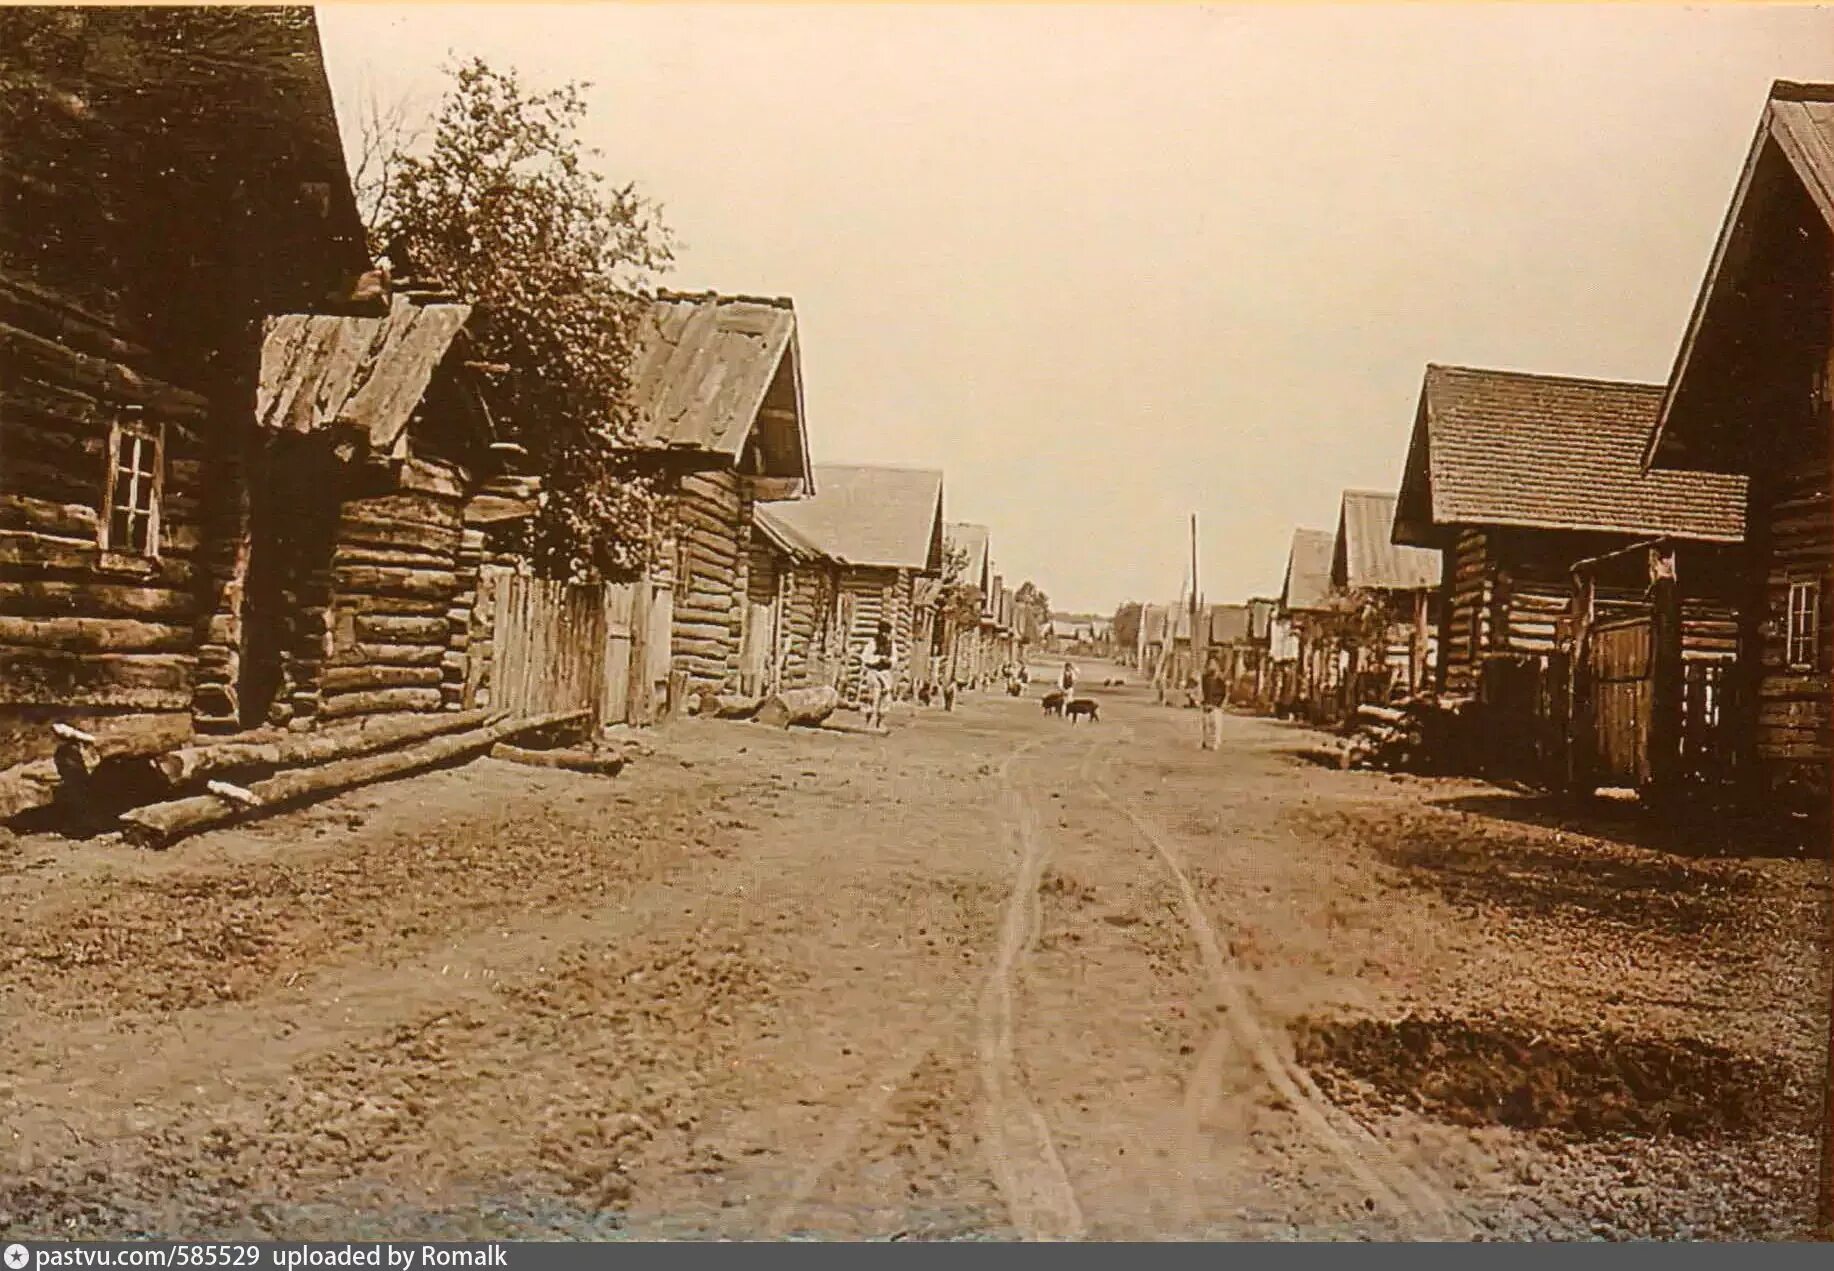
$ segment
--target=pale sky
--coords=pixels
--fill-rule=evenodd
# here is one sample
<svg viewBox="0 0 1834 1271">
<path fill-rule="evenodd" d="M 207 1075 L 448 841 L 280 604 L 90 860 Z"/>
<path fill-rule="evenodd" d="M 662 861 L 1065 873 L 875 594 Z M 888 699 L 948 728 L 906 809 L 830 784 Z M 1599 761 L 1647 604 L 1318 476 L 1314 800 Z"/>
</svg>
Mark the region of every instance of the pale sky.
<svg viewBox="0 0 1834 1271">
<path fill-rule="evenodd" d="M 989 524 L 996 565 L 1012 583 L 1033 578 L 1060 608 L 1111 611 L 1122 599 L 1172 600 L 1186 571 L 1189 513 L 1199 514 L 1202 591 L 1218 603 L 1277 591 L 1292 527 L 1333 528 L 1341 489 L 1397 486 L 1423 366 L 1428 360 L 1625 379 L 1664 379 L 1771 79 L 1834 79 L 1834 8 L 1498 6 L 579 6 L 324 6 L 318 11 L 334 90 L 348 131 L 359 89 L 436 99 L 447 56 L 476 54 L 518 69 L 531 87 L 592 80 L 590 137 L 607 175 L 658 198 L 682 246 L 668 286 L 793 296 L 799 317 L 810 440 L 816 460 L 942 467 L 948 518 Z"/>
</svg>

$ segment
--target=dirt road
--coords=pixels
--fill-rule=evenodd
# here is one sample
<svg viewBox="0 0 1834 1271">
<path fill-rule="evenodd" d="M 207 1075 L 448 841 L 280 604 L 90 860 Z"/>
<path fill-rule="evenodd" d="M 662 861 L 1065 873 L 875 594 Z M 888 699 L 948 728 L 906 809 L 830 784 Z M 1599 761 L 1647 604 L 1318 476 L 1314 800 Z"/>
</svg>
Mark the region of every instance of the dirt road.
<svg viewBox="0 0 1834 1271">
<path fill-rule="evenodd" d="M 1826 861 L 1692 855 L 1646 841 L 1630 813 L 1595 821 L 1492 786 L 1335 771 L 1305 758 L 1312 735 L 1284 722 L 1232 717 L 1220 755 L 1196 749 L 1196 717 L 1117 688 L 1093 726 L 1043 718 L 1036 701 L 989 697 L 894 719 L 889 737 L 688 720 L 655 734 L 655 753 L 614 779 L 482 763 L 358 792 L 276 820 L 196 838 L 164 854 L 35 838 L 0 847 L 0 1233 L 84 1235 L 1015 1238 L 1693 1236 L 1798 1237 L 1809 1233 L 1828 1022 Z"/>
</svg>

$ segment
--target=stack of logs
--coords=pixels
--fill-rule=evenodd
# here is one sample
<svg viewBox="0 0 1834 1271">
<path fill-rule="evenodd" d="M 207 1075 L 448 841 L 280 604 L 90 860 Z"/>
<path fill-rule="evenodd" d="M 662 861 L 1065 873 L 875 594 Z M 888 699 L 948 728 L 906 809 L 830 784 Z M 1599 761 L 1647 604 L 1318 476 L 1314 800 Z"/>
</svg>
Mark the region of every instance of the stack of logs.
<svg viewBox="0 0 1834 1271">
<path fill-rule="evenodd" d="M 1421 773 L 1442 773 L 1458 768 L 1463 698 L 1442 701 L 1428 693 L 1405 699 L 1395 706 L 1359 705 L 1348 723 L 1349 734 L 1342 752 L 1345 767 Z"/>
<path fill-rule="evenodd" d="M 585 726 L 589 711 L 575 710 L 514 717 L 477 710 L 372 718 L 334 729 L 302 734 L 276 729 L 146 755 L 121 739 L 102 739 L 59 724 L 55 758 L 0 773 L 0 815 L 9 818 L 36 808 L 62 809 L 65 821 L 89 830 L 117 824 L 130 844 L 162 848 L 187 835 L 372 782 L 399 777 L 485 753 L 514 762 L 607 775 L 618 773 L 642 745 L 528 749 L 516 741 L 567 742 Z"/>
</svg>

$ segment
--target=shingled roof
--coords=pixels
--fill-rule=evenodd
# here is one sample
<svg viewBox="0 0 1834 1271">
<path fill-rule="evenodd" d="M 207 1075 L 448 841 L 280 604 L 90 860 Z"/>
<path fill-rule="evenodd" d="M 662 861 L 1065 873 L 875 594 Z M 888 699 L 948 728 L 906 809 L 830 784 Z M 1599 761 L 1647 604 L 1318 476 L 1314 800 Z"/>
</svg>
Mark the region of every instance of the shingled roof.
<svg viewBox="0 0 1834 1271">
<path fill-rule="evenodd" d="M 789 299 L 664 292 L 655 297 L 641 320 L 638 351 L 630 375 L 636 437 L 641 447 L 701 453 L 736 463 L 759 427 L 765 475 L 809 478 L 809 470 L 794 309 Z"/>
<path fill-rule="evenodd" d="M 839 563 L 867 567 L 907 568 L 930 573 L 942 568 L 942 515 L 943 473 L 936 470 L 878 466 L 818 465 L 814 471 L 816 493 L 807 498 L 755 507 L 754 520 L 772 534 L 807 545 Z"/>
<path fill-rule="evenodd" d="M 1742 478 L 1700 472 L 1643 470 L 1642 457 L 1664 395 L 1661 386 L 1429 364 L 1426 372 L 1401 488 L 1393 538 L 1397 542 L 1422 546 L 1442 544 L 1455 526 L 1496 525 L 1728 541 L 1742 539 L 1746 485 Z"/>
<path fill-rule="evenodd" d="M 1742 353 L 1751 325 L 1753 291 L 1748 282 L 1756 242 L 1768 236 L 1800 234 L 1817 219 L 1834 234 L 1834 84 L 1806 84 L 1778 81 L 1772 85 L 1681 343 L 1655 429 L 1648 438 L 1648 456 L 1666 466 L 1726 465 L 1725 445 L 1728 401 L 1737 402 L 1749 396 L 1742 386 L 1728 382 L 1750 359 Z"/>
<path fill-rule="evenodd" d="M 262 428 L 306 433 L 337 425 L 358 429 L 367 435 L 371 451 L 382 455 L 397 448 L 437 369 L 460 336 L 473 308 L 461 303 L 420 304 L 397 295 L 383 317 L 294 313 L 268 320 L 261 353 L 261 371 L 256 401 L 256 421 Z"/>
<path fill-rule="evenodd" d="M 1438 550 L 1396 544 L 1392 538 L 1397 500 L 1396 494 L 1348 489 L 1342 497 L 1332 564 L 1332 583 L 1339 588 L 1409 591 L 1438 587 L 1441 579 L 1441 558 Z"/>
<path fill-rule="evenodd" d="M 1334 537 L 1329 531 L 1301 528 L 1294 531 L 1280 601 L 1280 609 L 1284 612 L 1319 611 L 1331 606 L 1331 567 Z"/>
</svg>

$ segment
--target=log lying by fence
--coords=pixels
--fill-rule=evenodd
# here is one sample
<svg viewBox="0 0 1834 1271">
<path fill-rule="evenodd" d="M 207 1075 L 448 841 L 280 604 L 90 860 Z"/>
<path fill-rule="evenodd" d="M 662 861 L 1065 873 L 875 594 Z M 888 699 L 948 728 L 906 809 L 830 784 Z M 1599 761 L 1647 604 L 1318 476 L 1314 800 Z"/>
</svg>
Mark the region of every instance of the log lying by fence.
<svg viewBox="0 0 1834 1271">
<path fill-rule="evenodd" d="M 781 691 L 766 699 L 758 709 L 754 717 L 758 722 L 774 727 L 787 728 L 791 725 L 818 726 L 840 706 L 840 694 L 831 686 L 818 686 Z"/>
<path fill-rule="evenodd" d="M 121 821 L 125 840 L 139 847 L 164 847 L 190 834 L 285 807 L 296 802 L 427 769 L 488 750 L 502 740 L 578 722 L 590 714 L 583 709 L 540 716 L 508 719 L 454 735 L 441 736 L 410 747 L 281 772 L 247 788 L 260 803 L 253 809 L 214 795 L 197 796 L 143 807 L 122 815 Z"/>
<path fill-rule="evenodd" d="M 175 790 L 215 772 L 252 767 L 284 768 L 344 759 L 491 723 L 495 717 L 486 709 L 434 715 L 375 716 L 356 726 L 263 741 L 233 740 L 181 748 L 157 757 L 152 765 L 165 785 Z"/>
<path fill-rule="evenodd" d="M 748 719 L 755 716 L 765 701 L 763 697 L 723 694 L 709 688 L 699 695 L 698 715 L 705 718 L 738 719 Z"/>
<path fill-rule="evenodd" d="M 499 741 L 489 752 L 493 758 L 535 767 L 558 769 L 603 775 L 617 775 L 628 762 L 627 756 L 620 754 L 604 754 L 569 748 L 546 750 L 534 750 Z"/>
</svg>

